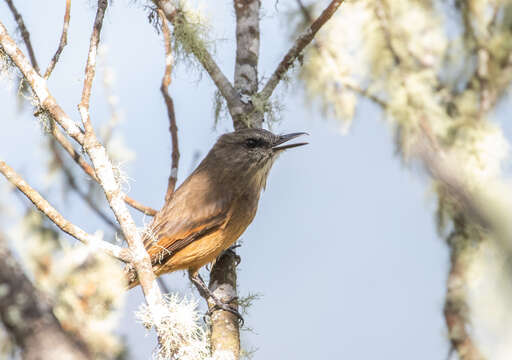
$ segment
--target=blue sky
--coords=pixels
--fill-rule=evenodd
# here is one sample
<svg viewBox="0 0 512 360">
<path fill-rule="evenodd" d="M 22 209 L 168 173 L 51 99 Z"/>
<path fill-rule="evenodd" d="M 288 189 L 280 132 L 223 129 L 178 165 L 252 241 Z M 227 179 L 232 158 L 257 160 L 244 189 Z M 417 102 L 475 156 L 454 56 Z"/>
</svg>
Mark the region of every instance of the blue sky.
<svg viewBox="0 0 512 360">
<path fill-rule="evenodd" d="M 263 295 L 250 309 L 245 323 L 255 331 L 243 333 L 243 344 L 247 349 L 258 348 L 253 358 L 332 359 L 438 359 L 446 357 L 448 345 L 442 314 L 445 282 L 448 261 L 447 250 L 434 227 L 435 197 L 429 193 L 428 183 L 417 174 L 403 167 L 394 155 L 390 128 L 371 104 L 362 101 L 349 134 L 342 136 L 337 121 L 323 118 L 315 106 L 304 102 L 300 83 L 292 82 L 288 87 L 278 89 L 283 106 L 282 121 L 272 126 L 275 132 L 308 131 L 310 145 L 288 151 L 274 165 L 255 220 L 242 237 L 243 245 L 239 250 L 242 260 L 239 270 L 240 294 L 259 293 Z M 117 0 L 107 12 L 101 41 L 109 47 L 103 62 L 114 69 L 116 76 L 114 89 L 125 118 L 119 129 L 127 146 L 136 153 L 136 158 L 124 167 L 130 179 L 130 196 L 158 209 L 163 202 L 170 166 L 170 148 L 167 117 L 159 89 L 163 68 L 163 43 L 148 22 L 143 8 L 130 1 Z M 13 89 L 2 79 L 0 89 L 3 130 L 0 134 L 0 156 L 65 210 L 69 218 L 90 232 L 107 228 L 72 195 L 66 202 L 60 200 L 58 188 L 45 181 L 42 173 L 47 159 L 41 150 L 41 131 L 29 108 L 18 111 Z M 188 173 L 195 151 L 204 156 L 219 135 L 232 129 L 231 123 L 225 119 L 214 129 L 212 106 L 214 87 L 208 77 L 179 63 L 174 73 L 170 90 L 175 102 L 181 148 L 180 183 Z M 72 6 L 69 42 L 49 83 L 50 90 L 70 116 L 78 121 L 77 105 L 80 98 L 83 72 L 94 13 L 93 1 L 77 1 Z M 41 2 L 17 1 L 31 34 L 40 66 L 45 67 L 56 48 L 62 24 L 64 1 Z M 290 44 L 284 11 L 295 2 L 282 1 L 278 3 L 263 1 L 260 75 L 269 76 Z M 215 57 L 226 75 L 232 79 L 234 59 L 234 13 L 228 0 L 203 5 L 213 24 L 212 38 L 218 39 Z M 148 359 L 155 345 L 154 338 L 145 334 L 145 329 L 134 321 L 133 311 L 143 301 L 139 288 L 130 292 L 120 331 L 127 336 L 133 359 Z M 92 118 L 96 127 L 108 118 L 100 67 L 93 91 Z M 170 287 L 186 295 L 192 291 L 184 274 L 176 273 L 164 277 Z M 5 4 L 0 3 L 0 19 L 13 34 L 14 24 Z M 142 226 L 144 217 L 134 212 L 137 223 Z"/>
</svg>

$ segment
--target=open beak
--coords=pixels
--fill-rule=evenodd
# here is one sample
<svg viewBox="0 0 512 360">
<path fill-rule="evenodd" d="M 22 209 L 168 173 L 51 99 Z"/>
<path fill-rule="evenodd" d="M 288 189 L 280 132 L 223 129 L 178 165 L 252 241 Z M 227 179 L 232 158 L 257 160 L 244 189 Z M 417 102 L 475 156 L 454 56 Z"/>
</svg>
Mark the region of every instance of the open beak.
<svg viewBox="0 0 512 360">
<path fill-rule="evenodd" d="M 297 133 L 293 133 L 284 135 L 280 135 L 278 140 L 277 140 L 272 148 L 273 150 L 278 151 L 279 151 L 295 147 L 302 146 L 308 144 L 307 142 L 295 143 L 286 145 L 278 146 L 280 145 L 299 136 L 304 135 L 310 135 L 307 133 L 303 132 L 299 132 Z"/>
</svg>

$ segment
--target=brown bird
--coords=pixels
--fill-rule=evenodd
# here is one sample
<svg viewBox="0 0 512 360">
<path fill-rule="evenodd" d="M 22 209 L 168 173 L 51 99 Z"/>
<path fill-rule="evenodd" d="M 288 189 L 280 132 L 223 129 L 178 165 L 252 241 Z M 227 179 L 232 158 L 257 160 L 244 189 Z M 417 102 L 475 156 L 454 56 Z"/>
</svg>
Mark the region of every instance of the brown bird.
<svg viewBox="0 0 512 360">
<path fill-rule="evenodd" d="M 262 129 L 245 129 L 222 135 L 204 159 L 193 172 L 174 193 L 171 198 L 156 215 L 149 227 L 143 243 L 151 258 L 154 272 L 156 276 L 179 270 L 187 269 L 191 280 L 205 293 L 213 298 L 217 306 L 232 312 L 211 295 L 207 287 L 197 273 L 201 267 L 212 262 L 238 239 L 252 221 L 256 213 L 261 192 L 265 187 L 270 168 L 277 157 L 283 150 L 307 144 L 307 143 L 282 144 L 305 133 L 294 133 L 286 135 L 277 135 Z M 129 273 L 129 289 L 139 284 L 133 268 Z"/>
</svg>

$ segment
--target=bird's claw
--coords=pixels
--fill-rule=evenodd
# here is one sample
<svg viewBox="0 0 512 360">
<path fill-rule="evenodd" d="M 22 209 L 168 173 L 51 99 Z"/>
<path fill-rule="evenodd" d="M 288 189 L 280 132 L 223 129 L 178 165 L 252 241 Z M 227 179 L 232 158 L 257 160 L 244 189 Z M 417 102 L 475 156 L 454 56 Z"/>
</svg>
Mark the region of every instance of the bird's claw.
<svg viewBox="0 0 512 360">
<path fill-rule="evenodd" d="M 229 312 L 237 317 L 238 320 L 241 328 L 244 324 L 244 320 L 241 314 L 234 308 L 229 305 L 231 303 L 238 300 L 238 297 L 234 297 L 229 300 L 230 301 L 224 302 L 221 300 L 214 296 L 210 296 L 210 299 L 212 299 L 214 303 L 214 305 L 210 307 L 206 315 L 211 317 L 211 316 L 215 310 L 223 310 Z"/>
</svg>

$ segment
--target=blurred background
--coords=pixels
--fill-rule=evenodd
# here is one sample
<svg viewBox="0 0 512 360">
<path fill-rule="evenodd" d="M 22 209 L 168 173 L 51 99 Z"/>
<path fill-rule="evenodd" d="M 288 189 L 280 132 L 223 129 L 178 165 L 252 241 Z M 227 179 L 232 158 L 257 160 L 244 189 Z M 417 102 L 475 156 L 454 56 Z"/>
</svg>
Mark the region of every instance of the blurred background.
<svg viewBox="0 0 512 360">
<path fill-rule="evenodd" d="M 452 213 L 438 209 L 444 198 L 421 165 L 408 163 L 410 141 L 419 117 L 436 118 L 428 126 L 443 147 L 461 149 L 479 158 L 479 172 L 493 168 L 492 179 L 508 175 L 507 139 L 512 135 L 512 126 L 506 122 L 510 101 L 507 93 L 510 68 L 496 69 L 491 66 L 494 55 L 508 64 L 510 10 L 506 1 L 479 1 L 500 8 L 495 20 L 502 28 L 500 44 L 487 20 L 474 17 L 472 21 L 489 29 L 484 35 L 476 30 L 471 46 L 465 42 L 464 5 L 470 15 L 477 13 L 476 1 L 382 1 L 382 9 L 369 12 L 369 2 L 347 2 L 319 35 L 316 47 L 304 57 L 304 67 L 296 67 L 274 97 L 279 105 L 277 119 L 266 126 L 276 133 L 308 131 L 310 145 L 286 152 L 273 166 L 256 218 L 240 239 L 239 295 L 259 294 L 245 316 L 247 331 L 242 331 L 242 347 L 256 359 L 274 358 L 317 359 L 447 359 L 451 346 L 443 311 L 453 248 L 444 244 L 456 227 L 451 224 Z M 108 149 L 126 176 L 124 187 L 130 196 L 157 210 L 163 205 L 170 167 L 171 148 L 167 114 L 159 89 L 164 67 L 163 39 L 148 21 L 144 1 L 115 0 L 107 11 L 91 105 L 92 122 L 103 137 L 112 129 Z M 33 106 L 19 94 L 15 72 L 3 71 L 0 88 L 1 115 L 0 156 L 74 222 L 89 232 L 103 230 L 108 238 L 113 236 L 112 230 L 92 212 L 75 192 L 61 190 L 67 185 L 63 173 L 49 170 L 52 162 L 43 124 L 33 116 Z M 178 182 L 182 182 L 221 134 L 233 130 L 230 118 L 214 119 L 215 86 L 199 66 L 178 60 L 170 89 L 175 104 L 181 155 Z M 94 9 L 94 2 L 77 1 L 72 4 L 68 43 L 48 84 L 53 96 L 76 122 Z M 296 1 L 262 1 L 260 77 L 269 77 L 291 44 L 304 18 Z M 38 2 L 24 0 L 15 2 L 25 21 L 39 62 L 45 67 L 56 49 L 62 25 L 64 1 Z M 235 52 L 233 7 L 230 1 L 194 3 L 207 18 L 216 61 L 228 77 L 232 79 Z M 500 307 L 472 296 L 468 302 L 487 311 L 469 325 L 487 359 L 510 359 L 507 346 L 511 333 Z M 135 321 L 134 312 L 144 300 L 139 287 L 128 292 L 115 331 L 124 338 L 130 359 L 148 359 L 155 348 L 155 337 Z M 2 231 L 8 232 L 13 248 L 20 249 L 19 229 L 28 205 L 1 180 Z M 495 294 L 508 270 L 505 264 L 491 276 L 482 270 L 470 272 L 475 283 L 466 289 L 471 293 Z M 162 276 L 170 290 L 197 297 L 184 272 Z M 80 169 L 74 169 L 79 185 L 95 197 L 109 215 L 108 206 Z M 19 42 L 21 37 L 5 3 L 0 3 L 0 19 Z M 322 45 L 341 54 L 322 64 Z M 450 100 L 440 89 L 456 89 L 463 99 Z M 476 111 L 482 117 L 476 119 L 468 109 L 485 101 L 492 102 Z M 133 210 L 137 225 L 143 227 L 150 219 Z M 341 80 L 331 94 L 325 81 L 339 76 Z M 314 15 L 328 3 L 320 0 L 315 8 L 305 4 Z M 491 69 L 486 74 L 478 71 L 484 56 Z M 500 264 L 492 250 L 487 251 L 486 259 Z M 452 100 L 458 116 L 444 111 Z M 482 43 L 488 43 L 488 55 L 478 53 Z M 476 71 L 483 80 L 478 87 L 472 77 Z M 460 156 L 457 163 L 472 164 L 472 159 Z M 389 16 L 386 22 L 378 23 L 378 14 Z M 484 121 L 491 130 L 476 130 Z M 388 40 L 394 50 L 382 50 Z M 488 91 L 492 99 L 478 97 Z M 382 24 L 390 26 L 386 36 Z M 201 298 L 201 311 L 207 311 Z"/>
</svg>

